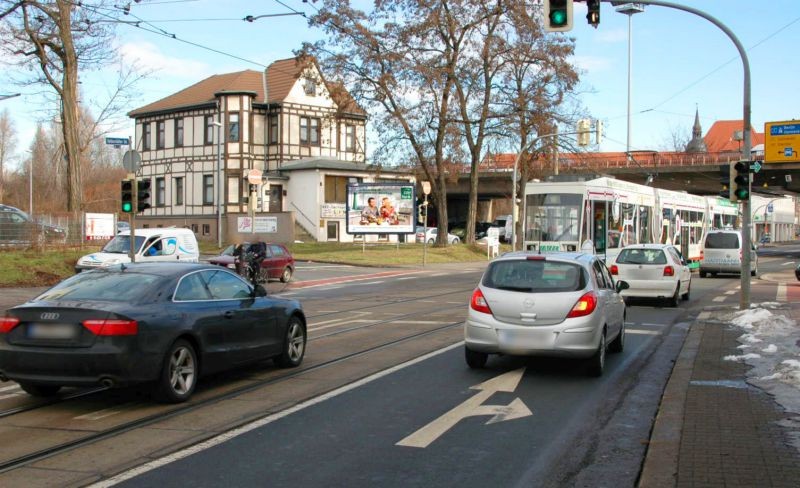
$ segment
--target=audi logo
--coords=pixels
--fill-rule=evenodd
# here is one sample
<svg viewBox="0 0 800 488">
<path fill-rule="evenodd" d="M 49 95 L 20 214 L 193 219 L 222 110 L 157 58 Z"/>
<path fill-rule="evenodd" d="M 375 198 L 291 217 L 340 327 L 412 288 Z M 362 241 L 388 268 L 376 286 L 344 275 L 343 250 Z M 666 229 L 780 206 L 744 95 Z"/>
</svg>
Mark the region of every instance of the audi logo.
<svg viewBox="0 0 800 488">
<path fill-rule="evenodd" d="M 48 313 L 43 313 L 40 315 L 40 319 L 43 320 L 54 320 L 58 319 L 60 315 L 58 313 L 50 312 L 46 312 Z"/>
</svg>

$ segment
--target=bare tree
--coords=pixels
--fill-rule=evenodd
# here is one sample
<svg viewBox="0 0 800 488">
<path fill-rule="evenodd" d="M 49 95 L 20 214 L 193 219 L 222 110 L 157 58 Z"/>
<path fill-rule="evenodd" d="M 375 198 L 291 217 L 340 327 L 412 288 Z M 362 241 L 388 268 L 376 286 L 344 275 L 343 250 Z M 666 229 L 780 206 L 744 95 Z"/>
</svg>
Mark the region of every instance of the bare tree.
<svg viewBox="0 0 800 488">
<path fill-rule="evenodd" d="M 672 126 L 670 123 L 666 135 L 664 135 L 661 143 L 659 146 L 660 151 L 684 152 L 691 138 L 692 132 L 690 128 L 678 126 Z"/>
<path fill-rule="evenodd" d="M 4 194 L 6 182 L 6 172 L 8 168 L 8 164 L 12 159 L 17 144 L 16 131 L 8 109 L 4 109 L 0 114 L 0 203 L 4 202 Z"/>
<path fill-rule="evenodd" d="M 79 212 L 82 207 L 82 174 L 81 169 L 83 152 L 89 145 L 80 138 L 78 71 L 106 67 L 117 56 L 112 47 L 113 23 L 105 21 L 113 18 L 102 1 L 92 5 L 86 5 L 68 0 L 34 0 L 16 1 L 0 0 L 0 51 L 13 59 L 27 76 L 19 81 L 30 86 L 40 85 L 48 87 L 56 94 L 66 166 L 66 208 L 71 212 Z"/>
</svg>

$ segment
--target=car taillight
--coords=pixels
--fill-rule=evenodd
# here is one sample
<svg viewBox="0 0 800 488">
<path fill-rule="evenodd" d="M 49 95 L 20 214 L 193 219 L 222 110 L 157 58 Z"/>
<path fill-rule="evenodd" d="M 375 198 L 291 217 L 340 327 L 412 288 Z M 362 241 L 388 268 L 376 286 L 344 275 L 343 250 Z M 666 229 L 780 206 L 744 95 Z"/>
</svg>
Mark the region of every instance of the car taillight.
<svg viewBox="0 0 800 488">
<path fill-rule="evenodd" d="M 596 309 L 597 303 L 597 295 L 593 290 L 583 295 L 575 304 L 567 316 L 567 318 L 575 318 L 590 315 Z"/>
<path fill-rule="evenodd" d="M 489 314 L 493 314 L 487 302 L 480 289 L 476 289 L 473 294 L 471 300 L 470 306 L 473 310 L 484 313 Z"/>
<path fill-rule="evenodd" d="M 618 275 L 618 266 L 616 265 L 611 265 L 610 270 L 611 274 L 614 275 Z"/>
<path fill-rule="evenodd" d="M 674 276 L 674 270 L 673 266 L 669 265 L 667 267 L 666 265 L 663 271 L 663 276 Z"/>
<path fill-rule="evenodd" d="M 134 320 L 106 319 L 100 320 L 83 320 L 83 326 L 97 336 L 112 336 L 135 335 L 138 333 L 138 323 Z"/>
<path fill-rule="evenodd" d="M 20 319 L 13 317 L 0 317 L 0 333 L 7 333 L 9 332 L 20 323 Z"/>
</svg>

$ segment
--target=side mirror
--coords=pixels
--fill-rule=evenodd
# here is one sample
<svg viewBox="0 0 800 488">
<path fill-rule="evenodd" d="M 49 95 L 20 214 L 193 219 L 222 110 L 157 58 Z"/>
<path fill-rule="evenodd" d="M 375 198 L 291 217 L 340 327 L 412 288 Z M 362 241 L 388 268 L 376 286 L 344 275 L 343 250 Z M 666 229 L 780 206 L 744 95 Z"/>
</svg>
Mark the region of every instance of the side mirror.
<svg viewBox="0 0 800 488">
<path fill-rule="evenodd" d="M 263 297 L 267 296 L 267 291 L 263 285 L 259 284 L 257 284 L 253 289 L 253 296 L 256 297 Z"/>
<path fill-rule="evenodd" d="M 625 281 L 617 281 L 616 285 L 616 289 L 617 293 L 630 288 L 630 285 Z"/>
</svg>

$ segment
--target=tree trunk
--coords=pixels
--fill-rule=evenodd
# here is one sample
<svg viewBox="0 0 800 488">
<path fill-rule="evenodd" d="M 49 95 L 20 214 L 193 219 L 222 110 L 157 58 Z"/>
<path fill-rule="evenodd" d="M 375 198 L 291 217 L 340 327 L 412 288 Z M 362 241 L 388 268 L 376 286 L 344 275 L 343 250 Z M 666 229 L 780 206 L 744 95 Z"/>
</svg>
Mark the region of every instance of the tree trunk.
<svg viewBox="0 0 800 488">
<path fill-rule="evenodd" d="M 71 27 L 71 12 L 72 4 L 64 0 L 58 0 L 59 16 L 58 22 L 63 44 L 64 57 L 63 61 L 64 69 L 62 76 L 61 112 L 62 132 L 66 157 L 67 179 L 67 211 L 77 215 L 82 209 L 82 200 L 81 156 L 80 145 L 78 111 L 78 62 L 73 41 Z"/>
</svg>

